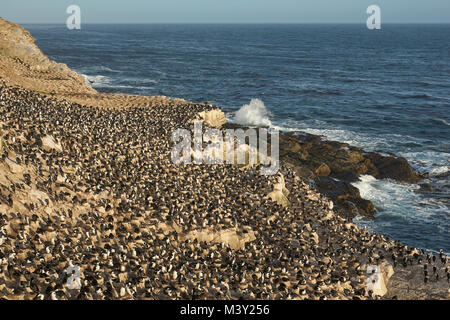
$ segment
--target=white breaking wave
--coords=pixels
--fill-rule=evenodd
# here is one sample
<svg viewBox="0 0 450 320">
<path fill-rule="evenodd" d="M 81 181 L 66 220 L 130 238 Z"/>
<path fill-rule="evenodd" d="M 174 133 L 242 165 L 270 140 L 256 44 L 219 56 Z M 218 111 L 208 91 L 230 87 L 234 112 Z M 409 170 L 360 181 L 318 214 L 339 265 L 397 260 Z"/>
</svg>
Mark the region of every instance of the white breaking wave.
<svg viewBox="0 0 450 320">
<path fill-rule="evenodd" d="M 359 189 L 362 198 L 372 201 L 376 208 L 379 209 L 375 220 L 371 220 L 361 216 L 355 217 L 354 222 L 361 227 L 368 227 L 370 231 L 383 232 L 390 230 L 388 233 L 404 236 L 405 233 L 409 233 L 408 237 L 415 241 L 419 239 L 422 241 L 426 239 L 434 232 L 441 243 L 445 243 L 444 237 L 448 237 L 449 218 L 448 215 L 448 208 L 445 203 L 437 199 L 429 198 L 416 192 L 420 187 L 417 185 L 409 185 L 396 183 L 390 180 L 380 180 L 368 175 L 359 176 L 359 181 L 351 184 Z M 417 225 L 424 226 L 430 225 L 430 230 L 426 227 L 421 227 L 417 228 Z M 404 221 L 404 226 L 398 226 Z M 418 230 L 425 234 L 417 233 Z"/>
<path fill-rule="evenodd" d="M 418 189 L 418 185 L 410 185 L 400 184 L 390 180 L 379 180 L 370 175 L 363 175 L 359 177 L 359 181 L 351 184 L 359 189 L 361 197 L 372 201 L 381 207 L 386 207 L 399 205 L 399 208 L 403 208 L 404 204 L 400 205 L 400 201 L 415 199 L 413 198 L 418 196 L 413 191 Z"/>
<path fill-rule="evenodd" d="M 120 73 L 123 71 L 112 69 L 108 67 L 100 65 L 95 65 L 97 66 L 82 67 L 75 70 L 79 72 L 80 73 L 96 73 L 107 72 L 116 73 Z"/>
<path fill-rule="evenodd" d="M 99 66 L 99 69 L 103 71 L 105 71 L 118 73 L 122 72 L 119 70 L 111 69 L 111 68 L 103 66 Z"/>
<path fill-rule="evenodd" d="M 390 216 L 402 217 L 408 219 L 414 217 L 425 222 L 433 218 L 436 209 L 445 210 L 445 205 L 437 202 L 435 203 L 431 200 L 422 198 L 415 192 L 420 187 L 416 185 L 410 185 L 400 184 L 390 180 L 379 180 L 369 175 L 363 175 L 359 177 L 360 181 L 352 183 L 353 186 L 359 189 L 362 198 L 372 201 L 377 208 L 387 211 Z"/>
<path fill-rule="evenodd" d="M 429 172 L 432 176 L 439 175 L 443 174 L 449 171 L 450 165 L 448 153 L 435 151 L 424 150 L 419 152 L 399 152 L 398 155 L 404 157 L 409 161 L 410 161 L 413 167 L 420 172 Z"/>
<path fill-rule="evenodd" d="M 119 80 L 126 83 L 134 83 L 145 84 L 149 83 L 154 84 L 158 83 L 159 81 L 154 79 L 148 78 L 127 77 L 121 77 Z"/>
<path fill-rule="evenodd" d="M 430 173 L 432 175 L 441 175 L 446 173 L 450 171 L 450 166 L 441 166 L 443 167 L 438 167 L 431 170 Z"/>
<path fill-rule="evenodd" d="M 271 121 L 269 118 L 271 115 L 270 111 L 266 108 L 263 102 L 259 99 L 252 99 L 249 104 L 242 106 L 235 114 L 233 120 L 235 122 L 242 125 L 255 126 L 264 126 L 271 127 L 272 125 Z"/>
</svg>

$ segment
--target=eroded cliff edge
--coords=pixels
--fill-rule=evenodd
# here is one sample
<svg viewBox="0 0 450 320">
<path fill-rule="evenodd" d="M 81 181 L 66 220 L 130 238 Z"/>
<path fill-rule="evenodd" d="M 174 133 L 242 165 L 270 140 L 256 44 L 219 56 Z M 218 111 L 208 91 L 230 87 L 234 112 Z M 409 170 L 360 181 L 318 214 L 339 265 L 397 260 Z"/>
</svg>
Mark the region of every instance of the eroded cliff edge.
<svg viewBox="0 0 450 320">
<path fill-rule="evenodd" d="M 66 100 L 71 102 L 89 106 L 120 108 L 157 105 L 163 103 L 170 105 L 178 103 L 188 103 L 184 100 L 159 96 L 148 97 L 133 95 L 99 93 L 87 84 L 84 77 L 67 67 L 67 65 L 50 60 L 35 44 L 35 40 L 28 31 L 18 25 L 0 18 L 0 77 L 9 84 L 21 87 L 44 95 Z"/>
</svg>

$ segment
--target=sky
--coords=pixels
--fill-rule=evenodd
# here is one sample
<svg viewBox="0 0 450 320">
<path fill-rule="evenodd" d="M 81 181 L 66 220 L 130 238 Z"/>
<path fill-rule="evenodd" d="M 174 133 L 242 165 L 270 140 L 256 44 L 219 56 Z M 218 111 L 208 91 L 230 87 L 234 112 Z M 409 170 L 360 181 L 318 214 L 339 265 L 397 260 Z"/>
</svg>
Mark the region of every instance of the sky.
<svg viewBox="0 0 450 320">
<path fill-rule="evenodd" d="M 450 23 L 450 0 L 290 0 L 126 0 L 122 1 L 116 0 L 0 0 L 0 17 L 18 23 L 65 23 L 69 15 L 65 12 L 69 5 L 78 5 L 81 9 L 81 23 L 365 23 L 369 15 L 365 12 L 369 5 L 378 5 L 381 10 L 381 18 L 383 23 Z"/>
</svg>

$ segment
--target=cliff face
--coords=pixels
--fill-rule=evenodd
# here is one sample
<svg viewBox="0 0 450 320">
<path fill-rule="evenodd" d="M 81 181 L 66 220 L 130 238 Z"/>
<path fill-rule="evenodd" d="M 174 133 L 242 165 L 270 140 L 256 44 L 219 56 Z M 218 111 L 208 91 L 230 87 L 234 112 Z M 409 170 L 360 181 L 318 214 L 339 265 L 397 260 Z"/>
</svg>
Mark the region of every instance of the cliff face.
<svg viewBox="0 0 450 320">
<path fill-rule="evenodd" d="M 146 96 L 99 93 L 88 85 L 83 76 L 70 69 L 67 65 L 50 60 L 35 44 L 35 40 L 28 31 L 18 25 L 0 18 L 0 78 L 10 85 L 17 86 L 42 94 L 84 105 L 114 108 L 145 107 L 165 104 L 172 107 L 179 103 L 188 103 L 182 99 L 169 98 L 164 96 L 144 97 Z"/>
<path fill-rule="evenodd" d="M 73 71 L 64 64 L 55 62 L 49 59 L 35 44 L 35 40 L 28 31 L 17 25 L 0 18 L 0 77 L 7 81 L 11 84 L 21 86 L 27 89 L 46 94 L 54 93 L 59 94 L 95 94 L 97 92 L 87 84 L 82 76 Z"/>
</svg>

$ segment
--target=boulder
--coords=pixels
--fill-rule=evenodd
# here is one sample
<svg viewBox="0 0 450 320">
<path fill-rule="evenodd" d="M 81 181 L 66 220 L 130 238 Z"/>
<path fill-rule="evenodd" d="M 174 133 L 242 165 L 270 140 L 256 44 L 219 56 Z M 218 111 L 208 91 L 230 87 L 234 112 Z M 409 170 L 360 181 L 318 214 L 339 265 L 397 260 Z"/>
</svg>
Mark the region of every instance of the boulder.
<svg viewBox="0 0 450 320">
<path fill-rule="evenodd" d="M 315 174 L 319 176 L 325 176 L 325 177 L 330 175 L 331 174 L 331 170 L 330 169 L 326 164 L 322 164 L 315 170 Z"/>
<path fill-rule="evenodd" d="M 203 111 L 199 113 L 199 117 L 208 124 L 212 127 L 219 128 L 221 128 L 225 123 L 226 125 L 226 119 L 225 115 L 223 111 L 219 109 L 214 109 L 207 111 Z"/>
<path fill-rule="evenodd" d="M 387 262 L 383 262 L 378 265 L 370 265 L 366 267 L 366 271 L 368 275 L 366 282 L 366 291 L 372 291 L 374 295 L 382 297 L 388 292 L 387 287 L 389 280 L 392 276 L 394 272 L 392 265 Z"/>
<path fill-rule="evenodd" d="M 355 217 L 358 213 L 365 216 L 372 218 L 375 212 L 374 204 L 371 201 L 361 198 L 359 190 L 348 182 L 342 181 L 329 177 L 318 177 L 316 180 L 316 186 L 319 191 L 327 196 L 338 206 L 345 209 L 347 216 L 351 219 Z"/>
<path fill-rule="evenodd" d="M 435 189 L 431 184 L 427 183 L 423 183 L 419 184 L 420 189 L 418 190 L 421 192 L 431 192 L 435 190 Z"/>
<path fill-rule="evenodd" d="M 326 195 L 330 198 L 335 202 L 339 200 L 345 200 L 349 198 L 357 198 L 361 196 L 358 189 L 349 183 L 332 178 L 328 177 L 320 177 L 315 180 L 317 188 L 320 192 Z"/>
<path fill-rule="evenodd" d="M 356 171 L 352 170 L 342 170 L 337 173 L 333 173 L 333 175 L 332 176 L 337 179 L 348 182 L 355 182 L 359 181 L 359 175 Z"/>
<path fill-rule="evenodd" d="M 273 191 L 266 196 L 280 205 L 285 207 L 289 206 L 290 203 L 287 197 L 289 195 L 289 191 L 288 190 L 285 186 L 285 181 L 284 176 L 280 174 L 278 181 L 275 185 L 274 183 Z"/>
<path fill-rule="evenodd" d="M 375 208 L 372 202 L 368 200 L 361 198 L 351 198 L 347 200 L 355 204 L 356 207 L 361 215 L 369 217 L 373 217 L 375 212 Z"/>
<path fill-rule="evenodd" d="M 411 183 L 416 183 L 421 179 L 419 175 L 409 164 L 406 159 L 401 157 L 387 156 L 383 156 L 377 153 L 369 153 L 365 156 L 368 157 L 377 169 L 378 173 L 374 176 L 378 179 L 392 179 L 400 182 Z"/>
</svg>

